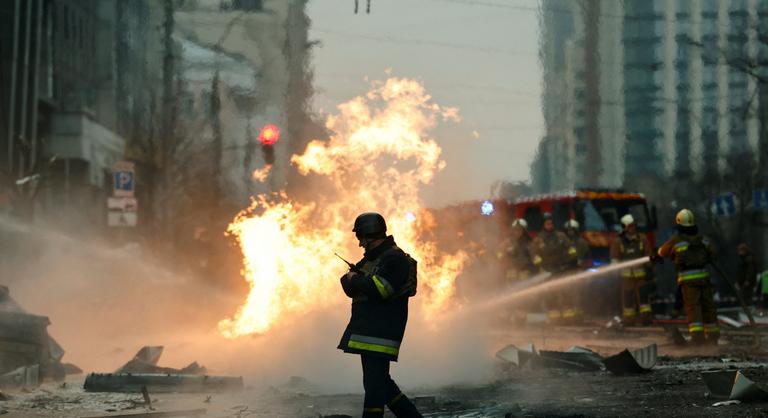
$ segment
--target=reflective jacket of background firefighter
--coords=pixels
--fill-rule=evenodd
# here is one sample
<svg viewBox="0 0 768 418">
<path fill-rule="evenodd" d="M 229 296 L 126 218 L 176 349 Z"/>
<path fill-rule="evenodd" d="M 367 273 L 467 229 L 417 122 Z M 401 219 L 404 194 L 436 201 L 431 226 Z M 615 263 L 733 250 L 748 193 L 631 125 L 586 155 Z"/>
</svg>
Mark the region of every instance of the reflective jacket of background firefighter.
<svg viewBox="0 0 768 418">
<path fill-rule="evenodd" d="M 610 258 L 612 262 L 625 261 L 639 258 L 650 255 L 652 251 L 647 238 L 644 234 L 637 233 L 631 238 L 623 231 L 612 243 L 610 249 Z M 641 279 L 646 278 L 646 268 L 648 264 L 636 268 L 623 270 L 621 274 L 624 277 L 631 277 Z"/>
<path fill-rule="evenodd" d="M 519 238 L 510 237 L 501 243 L 501 249 L 497 254 L 497 258 L 505 262 L 507 269 L 512 271 L 516 274 L 516 278 L 521 279 L 526 278 L 526 276 L 534 271 L 534 267 L 531 256 L 530 247 L 532 241 L 528 235 L 524 234 Z"/>
<path fill-rule="evenodd" d="M 577 255 L 577 251 L 566 234 L 560 231 L 549 231 L 541 230 L 534 239 L 531 247 L 531 251 L 534 265 L 541 268 L 546 271 L 554 273 L 558 273 L 567 269 L 572 260 L 576 259 Z"/>
<path fill-rule="evenodd" d="M 393 361 L 397 360 L 408 317 L 408 298 L 415 293 L 416 269 L 416 262 L 395 245 L 394 239 L 389 235 L 384 243 L 365 253 L 363 258 L 356 265 L 362 272 L 350 279 L 342 277 L 341 283 L 346 294 L 352 299 L 351 318 L 339 344 L 338 348 L 348 353 L 363 354 L 384 358 Z"/>
<path fill-rule="evenodd" d="M 679 285 L 685 282 L 704 280 L 709 281 L 710 276 L 706 266 L 710 261 L 715 260 L 715 251 L 708 239 L 698 234 L 691 235 L 678 232 L 674 235 L 658 249 L 658 255 L 667 258 L 674 258 L 678 273 L 677 281 Z"/>
</svg>

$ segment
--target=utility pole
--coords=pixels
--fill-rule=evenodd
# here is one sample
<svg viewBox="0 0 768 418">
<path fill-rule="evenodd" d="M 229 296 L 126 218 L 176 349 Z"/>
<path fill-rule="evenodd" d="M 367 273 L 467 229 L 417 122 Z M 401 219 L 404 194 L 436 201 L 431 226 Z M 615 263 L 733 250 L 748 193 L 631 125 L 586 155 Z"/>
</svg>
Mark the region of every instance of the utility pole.
<svg viewBox="0 0 768 418">
<path fill-rule="evenodd" d="M 211 125 L 212 135 L 212 170 L 211 184 L 212 188 L 214 205 L 220 202 L 221 195 L 220 190 L 222 180 L 221 178 L 222 174 L 221 163 L 223 155 L 223 139 L 221 122 L 220 75 L 219 69 L 217 68 L 213 77 L 211 87 L 210 110 L 209 116 Z"/>
<path fill-rule="evenodd" d="M 170 219 L 168 215 L 169 211 L 172 170 L 176 137 L 175 131 L 177 114 L 174 83 L 175 71 L 175 56 L 173 36 L 175 25 L 173 0 L 164 0 L 163 43 L 164 54 L 163 58 L 162 81 L 163 85 L 161 113 L 162 117 L 157 160 L 158 164 L 157 171 L 155 201 L 155 214 L 158 220 L 157 225 L 162 227 L 166 233 L 170 232 L 169 227 Z"/>
<path fill-rule="evenodd" d="M 584 50 L 585 58 L 584 78 L 586 99 L 585 118 L 586 149 L 585 180 L 588 186 L 598 186 L 602 168 L 599 125 L 600 101 L 599 81 L 600 77 L 599 70 L 600 59 L 599 54 L 599 28 L 600 0 L 583 0 L 582 9 L 584 14 L 585 40 Z"/>
<path fill-rule="evenodd" d="M 14 21 L 13 34 L 11 40 L 13 44 L 12 50 L 10 86 L 8 120 L 8 132 L 7 136 L 8 140 L 8 167 L 9 179 L 13 179 L 14 165 L 14 154 L 15 128 L 16 91 L 17 77 L 19 37 L 20 15 L 20 0 L 15 0 L 14 5 Z"/>
</svg>

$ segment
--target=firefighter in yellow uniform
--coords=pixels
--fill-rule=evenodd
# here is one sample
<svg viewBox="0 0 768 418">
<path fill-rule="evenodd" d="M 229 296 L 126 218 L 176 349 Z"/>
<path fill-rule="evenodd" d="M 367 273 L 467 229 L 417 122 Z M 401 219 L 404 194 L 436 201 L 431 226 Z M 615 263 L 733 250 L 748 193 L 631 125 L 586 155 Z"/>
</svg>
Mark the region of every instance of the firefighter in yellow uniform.
<svg viewBox="0 0 768 418">
<path fill-rule="evenodd" d="M 701 344 L 705 343 L 716 345 L 720 334 L 716 309 L 713 297 L 713 290 L 707 265 L 715 259 L 715 251 L 708 239 L 700 235 L 694 221 L 694 215 L 689 209 L 683 209 L 676 215 L 676 221 L 678 232 L 659 248 L 657 254 L 657 261 L 666 258 L 673 258 L 677 268 L 677 283 L 681 287 L 690 336 L 692 344 Z"/>
<path fill-rule="evenodd" d="M 503 242 L 497 256 L 502 263 L 505 269 L 505 278 L 507 283 L 511 283 L 520 280 L 524 280 L 530 277 L 534 269 L 531 258 L 530 251 L 531 239 L 527 232 L 527 222 L 523 219 L 517 219 L 512 222 L 511 236 Z"/>
<path fill-rule="evenodd" d="M 588 243 L 580 234 L 580 224 L 574 219 L 569 219 L 564 226 L 565 233 L 575 249 L 575 256 L 569 257 L 570 263 L 569 270 L 574 271 L 581 271 L 585 266 L 585 262 L 589 256 L 590 250 Z M 583 284 L 577 283 L 572 286 L 568 293 L 565 293 L 565 308 L 562 313 L 564 322 L 576 322 L 580 321 L 583 315 Z"/>
<path fill-rule="evenodd" d="M 542 229 L 532 242 L 531 250 L 534 266 L 555 276 L 565 272 L 577 254 L 576 249 L 568 238 L 563 232 L 555 230 L 551 214 L 545 213 Z M 564 299 L 564 290 L 554 289 L 545 298 L 545 302 L 549 320 L 552 324 L 563 320 L 562 314 Z"/>
<path fill-rule="evenodd" d="M 653 317 L 652 307 L 649 300 L 650 292 L 650 283 L 653 279 L 650 274 L 650 263 L 639 266 L 622 270 L 620 274 L 622 278 L 622 288 L 621 292 L 622 302 L 622 317 L 625 324 L 632 324 L 638 321 L 638 311 L 639 313 L 639 322 L 645 325 L 651 324 Z M 610 249 L 611 264 L 635 259 L 652 255 L 653 251 L 645 235 L 638 233 L 636 222 L 630 213 L 621 218 L 623 230 L 612 243 Z"/>
</svg>

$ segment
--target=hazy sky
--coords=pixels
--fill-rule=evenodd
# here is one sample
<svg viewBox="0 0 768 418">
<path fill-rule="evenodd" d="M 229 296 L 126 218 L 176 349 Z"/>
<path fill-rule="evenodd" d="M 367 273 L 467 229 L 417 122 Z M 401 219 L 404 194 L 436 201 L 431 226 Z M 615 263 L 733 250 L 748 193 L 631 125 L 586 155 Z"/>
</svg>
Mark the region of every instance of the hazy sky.
<svg viewBox="0 0 768 418">
<path fill-rule="evenodd" d="M 528 180 L 529 166 L 543 131 L 543 121 L 540 109 L 541 72 L 537 57 L 538 39 L 537 1 L 531 0 L 372 0 L 371 14 L 365 14 L 365 0 L 360 0 L 360 14 L 353 14 L 354 0 L 311 0 L 308 9 L 312 24 L 310 39 L 321 41 L 322 45 L 313 50 L 316 95 L 315 108 L 332 112 L 336 105 L 368 90 L 364 77 L 385 78 L 385 69 L 392 69 L 393 75 L 421 79 L 438 104 L 458 107 L 463 120 L 460 125 L 445 125 L 434 133 L 441 145 L 448 167 L 437 177 L 435 187 L 424 196 L 431 205 L 489 196 L 491 183 L 497 180 Z M 472 138 L 471 131 L 480 133 L 480 139 Z"/>
</svg>

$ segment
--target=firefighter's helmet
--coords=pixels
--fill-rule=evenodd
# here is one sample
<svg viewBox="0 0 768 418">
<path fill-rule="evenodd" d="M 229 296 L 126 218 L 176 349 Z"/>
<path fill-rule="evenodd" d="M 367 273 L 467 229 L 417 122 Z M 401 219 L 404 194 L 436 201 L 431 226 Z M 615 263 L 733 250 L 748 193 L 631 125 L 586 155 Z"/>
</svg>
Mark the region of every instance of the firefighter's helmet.
<svg viewBox="0 0 768 418">
<path fill-rule="evenodd" d="M 544 221 L 551 220 L 553 220 L 553 217 L 551 213 L 549 212 L 544 212 L 542 216 Z"/>
<path fill-rule="evenodd" d="M 574 219 L 569 219 L 569 220 L 565 222 L 564 227 L 566 229 L 571 229 L 578 230 L 580 226 L 578 221 Z"/>
<path fill-rule="evenodd" d="M 367 212 L 359 215 L 355 220 L 353 230 L 358 236 L 368 238 L 375 238 L 384 237 L 387 229 L 385 220 L 382 215 L 372 212 Z"/>
<path fill-rule="evenodd" d="M 694 215 L 692 211 L 688 209 L 681 209 L 677 214 L 675 220 L 676 224 L 685 227 L 690 227 L 695 226 Z"/>
<path fill-rule="evenodd" d="M 622 225 L 626 228 L 635 223 L 635 221 L 632 215 L 630 214 L 626 214 L 620 220 Z"/>
<path fill-rule="evenodd" d="M 527 230 L 528 226 L 527 222 L 525 219 L 519 218 L 521 219 L 515 219 L 512 223 L 512 227 L 516 227 L 518 226 L 522 227 L 525 230 Z"/>
</svg>

